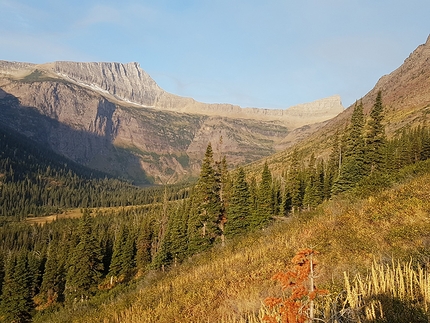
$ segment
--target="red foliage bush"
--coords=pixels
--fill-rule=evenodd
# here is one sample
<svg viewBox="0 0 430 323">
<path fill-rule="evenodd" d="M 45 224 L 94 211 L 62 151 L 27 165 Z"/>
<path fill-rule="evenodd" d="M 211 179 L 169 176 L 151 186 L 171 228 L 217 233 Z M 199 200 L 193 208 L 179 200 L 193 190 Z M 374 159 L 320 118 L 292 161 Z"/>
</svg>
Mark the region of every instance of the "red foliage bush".
<svg viewBox="0 0 430 323">
<path fill-rule="evenodd" d="M 316 262 L 312 256 L 318 253 L 310 248 L 299 251 L 293 258 L 292 261 L 293 266 L 291 270 L 284 272 L 279 272 L 271 278 L 280 282 L 283 291 L 290 290 L 290 294 L 288 298 L 278 297 L 270 297 L 265 299 L 264 303 L 271 309 L 277 309 L 278 314 L 272 315 L 265 315 L 263 320 L 269 323 L 279 323 L 277 316 L 281 318 L 281 323 L 299 323 L 312 322 L 314 318 L 314 314 L 313 301 L 317 295 L 322 295 L 327 293 L 327 291 L 318 289 L 314 284 Z"/>
</svg>

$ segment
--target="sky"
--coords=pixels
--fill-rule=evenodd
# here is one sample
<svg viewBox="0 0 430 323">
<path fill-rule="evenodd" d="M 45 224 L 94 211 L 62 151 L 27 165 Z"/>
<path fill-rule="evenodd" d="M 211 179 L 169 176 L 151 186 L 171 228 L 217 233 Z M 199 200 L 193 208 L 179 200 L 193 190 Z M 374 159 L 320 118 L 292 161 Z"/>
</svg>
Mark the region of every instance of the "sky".
<svg viewBox="0 0 430 323">
<path fill-rule="evenodd" d="M 0 0 L 0 60 L 42 63 L 55 61 L 112 62 L 136 62 L 166 91 L 209 103 L 232 103 L 243 107 L 284 108 L 338 94 L 346 108 L 371 90 L 380 77 L 398 68 L 414 49 L 425 42 L 430 32 L 430 0 L 188 0 L 127 0 L 115 1 L 77 0 L 73 1 L 53 0 Z"/>
</svg>

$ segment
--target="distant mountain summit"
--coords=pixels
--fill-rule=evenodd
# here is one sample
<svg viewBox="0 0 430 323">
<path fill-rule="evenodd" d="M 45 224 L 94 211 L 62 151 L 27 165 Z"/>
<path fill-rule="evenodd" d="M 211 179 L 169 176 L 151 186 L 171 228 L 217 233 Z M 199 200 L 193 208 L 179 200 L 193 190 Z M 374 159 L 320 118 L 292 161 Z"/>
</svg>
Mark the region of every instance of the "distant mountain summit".
<svg viewBox="0 0 430 323">
<path fill-rule="evenodd" d="M 161 183 L 171 179 L 175 181 L 196 175 L 199 169 L 199 163 L 209 142 L 213 144 L 216 153 L 226 155 L 229 162 L 234 165 L 250 162 L 269 155 L 304 138 L 343 110 L 340 97 L 334 96 L 282 110 L 255 108 L 243 108 L 228 103 L 212 104 L 198 102 L 191 98 L 182 97 L 166 92 L 136 63 L 107 63 L 57 62 L 42 64 L 0 61 L 0 123 L 44 144 L 71 159 L 84 165 L 141 182 L 154 182 Z M 292 130 L 305 126 L 297 138 Z"/>
</svg>

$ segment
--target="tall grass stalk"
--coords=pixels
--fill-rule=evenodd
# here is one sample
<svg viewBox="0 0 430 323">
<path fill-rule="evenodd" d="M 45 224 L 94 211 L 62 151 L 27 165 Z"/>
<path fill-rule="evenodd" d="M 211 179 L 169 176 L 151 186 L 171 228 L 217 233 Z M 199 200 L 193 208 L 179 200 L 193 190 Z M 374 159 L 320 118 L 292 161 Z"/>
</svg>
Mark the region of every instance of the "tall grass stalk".
<svg viewBox="0 0 430 323">
<path fill-rule="evenodd" d="M 402 264 L 394 261 L 390 264 L 380 264 L 373 262 L 371 269 L 367 275 L 356 274 L 352 279 L 347 273 L 344 273 L 345 287 L 346 295 L 344 300 L 343 309 L 350 316 L 355 317 L 357 322 L 368 321 L 386 318 L 385 311 L 388 309 L 384 305 L 388 304 L 386 300 L 389 299 L 394 301 L 402 306 L 415 309 L 425 315 L 429 316 L 430 290 L 430 284 L 428 271 L 420 266 L 414 268 L 412 261 Z"/>
</svg>

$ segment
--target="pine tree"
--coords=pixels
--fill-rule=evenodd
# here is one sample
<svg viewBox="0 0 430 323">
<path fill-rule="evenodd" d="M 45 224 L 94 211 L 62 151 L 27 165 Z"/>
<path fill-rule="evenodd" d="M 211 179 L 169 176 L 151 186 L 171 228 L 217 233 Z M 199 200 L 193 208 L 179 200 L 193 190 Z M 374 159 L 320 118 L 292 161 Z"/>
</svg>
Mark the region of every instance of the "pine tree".
<svg viewBox="0 0 430 323">
<path fill-rule="evenodd" d="M 315 158 L 313 153 L 307 170 L 308 176 L 307 183 L 303 200 L 303 205 L 308 208 L 315 207 L 322 202 L 323 198 L 323 187 L 324 171 L 322 162 L 318 164 L 318 167 L 315 166 Z"/>
<path fill-rule="evenodd" d="M 381 91 L 379 91 L 376 98 L 372 109 L 370 115 L 370 119 L 368 123 L 368 132 L 366 138 L 366 162 L 369 166 L 370 174 L 381 169 L 384 162 L 384 156 L 386 140 L 384 127 L 382 123 L 383 119 L 383 113 L 382 96 Z"/>
<path fill-rule="evenodd" d="M 336 194 L 353 188 L 368 172 L 365 167 L 365 148 L 363 134 L 364 120 L 363 106 L 361 102 L 355 104 L 351 120 L 351 124 L 346 141 L 346 145 L 340 170 L 340 173 L 333 186 L 333 193 Z"/>
<path fill-rule="evenodd" d="M 253 228 L 261 227 L 262 226 L 267 225 L 273 215 L 273 205 L 272 182 L 272 176 L 266 160 L 263 169 L 261 176 L 261 181 L 258 187 L 257 210 L 253 216 L 251 226 Z"/>
<path fill-rule="evenodd" d="M 108 275 L 111 277 L 117 278 L 122 275 L 122 279 L 127 279 L 131 272 L 134 267 L 134 261 L 135 249 L 134 236 L 126 226 L 122 225 L 120 228 L 114 243 L 112 257 Z"/>
<path fill-rule="evenodd" d="M 251 208 L 251 212 L 256 212 L 257 208 L 258 195 L 257 184 L 256 178 L 253 175 L 250 180 L 249 187 L 250 197 L 251 201 L 250 202 Z"/>
<path fill-rule="evenodd" d="M 324 177 L 324 199 L 327 200 L 331 198 L 332 188 L 333 184 L 339 175 L 340 171 L 341 164 L 342 158 L 342 147 L 339 133 L 337 130 L 333 137 L 332 149 L 328 159 Z"/>
<path fill-rule="evenodd" d="M 66 250 L 59 248 L 57 239 L 55 239 L 50 242 L 48 249 L 47 258 L 45 265 L 40 292 L 43 298 L 48 306 L 53 303 L 60 302 L 64 300 L 65 277 L 65 264 L 60 254 Z"/>
<path fill-rule="evenodd" d="M 427 127 L 423 127 L 422 132 L 422 143 L 421 160 L 426 160 L 430 158 L 430 129 Z"/>
<path fill-rule="evenodd" d="M 192 208 L 188 222 L 188 228 L 189 253 L 192 254 L 207 249 L 215 240 L 220 234 L 219 224 L 222 216 L 222 207 L 220 195 L 220 186 L 215 173 L 212 147 L 209 142 L 203 161 L 200 175 L 192 197 Z"/>
<path fill-rule="evenodd" d="M 40 255 L 40 254 L 36 252 L 31 252 L 33 253 L 28 253 L 27 258 L 27 265 L 30 278 L 31 276 L 30 284 L 31 296 L 33 297 L 37 294 L 39 293 L 40 286 L 42 282 L 42 276 L 44 264 L 44 259 Z"/>
<path fill-rule="evenodd" d="M 0 317 L 3 317 L 5 322 L 18 322 L 16 323 L 30 322 L 34 305 L 31 293 L 31 279 L 28 266 L 28 258 L 26 252 L 21 252 L 17 255 L 11 255 L 6 264 L 5 276 L 3 288 L 3 292 L 1 297 L 0 312 Z"/>
<path fill-rule="evenodd" d="M 221 213 L 219 223 L 220 234 L 221 240 L 223 247 L 225 244 L 225 224 L 227 220 L 227 210 L 230 198 L 231 185 L 231 180 L 225 155 L 224 155 L 219 162 L 215 163 L 216 176 L 216 180 L 219 184 L 219 191 L 221 206 Z M 222 136 L 219 143 L 222 144 Z"/>
<path fill-rule="evenodd" d="M 232 191 L 228 211 L 228 216 L 227 221 L 225 225 L 225 232 L 228 237 L 231 237 L 246 232 L 246 231 L 250 225 L 250 218 L 252 213 L 251 202 L 250 204 L 251 198 L 248 185 L 246 181 L 246 176 L 245 172 L 243 168 L 239 167 L 236 173 L 234 182 L 233 183 Z"/>
<path fill-rule="evenodd" d="M 72 300 L 78 298 L 82 301 L 87 299 L 96 289 L 103 272 L 102 254 L 99 245 L 92 232 L 92 218 L 87 209 L 85 209 L 82 217 L 80 218 L 78 232 L 78 239 L 79 241 L 72 251 L 68 267 L 66 282 L 66 289 L 68 298 Z"/>
<path fill-rule="evenodd" d="M 5 258 L 3 253 L 1 251 L 0 254 L 0 297 L 2 294 L 2 289 L 4 280 L 5 272 Z"/>
<path fill-rule="evenodd" d="M 188 244 L 187 236 L 187 227 L 189 212 L 189 206 L 187 201 L 183 201 L 178 207 L 173 217 L 172 216 L 171 226 L 169 226 L 169 234 L 170 250 L 172 259 L 175 265 L 179 261 L 183 260 L 187 252 L 187 242 Z"/>
<path fill-rule="evenodd" d="M 148 214 L 143 220 L 138 233 L 136 249 L 136 265 L 139 272 L 144 272 L 148 267 L 152 261 L 151 247 L 152 247 L 154 233 L 153 232 L 152 223 L 152 219 Z"/>
<path fill-rule="evenodd" d="M 291 209 L 293 213 L 297 210 L 302 206 L 302 183 L 300 171 L 300 166 L 298 156 L 298 150 L 295 148 L 290 158 L 290 168 L 288 174 L 288 190 L 290 194 L 291 198 Z"/>
<path fill-rule="evenodd" d="M 291 212 L 292 208 L 292 198 L 290 190 L 287 188 L 286 188 L 284 193 L 283 196 L 281 212 L 281 215 L 286 216 Z"/>
</svg>

